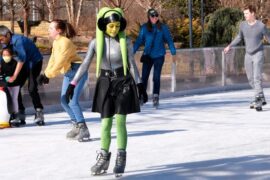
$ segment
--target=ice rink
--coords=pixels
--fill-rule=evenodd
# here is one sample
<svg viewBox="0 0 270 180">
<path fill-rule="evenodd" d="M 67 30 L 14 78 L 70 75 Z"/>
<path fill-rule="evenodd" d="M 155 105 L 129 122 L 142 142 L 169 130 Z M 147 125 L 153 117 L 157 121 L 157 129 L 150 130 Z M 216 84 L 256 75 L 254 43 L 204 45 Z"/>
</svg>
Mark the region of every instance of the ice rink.
<svg viewBox="0 0 270 180">
<path fill-rule="evenodd" d="M 206 180 L 210 179 L 243 180 L 251 179 L 262 180 L 270 179 L 270 91 L 268 87 L 265 91 L 266 98 L 269 104 L 263 107 L 262 113 L 248 108 L 253 95 L 252 90 L 245 90 L 179 97 L 160 99 L 160 108 L 157 110 L 152 108 L 152 103 L 148 103 L 142 107 L 142 112 L 128 116 L 127 124 L 128 132 L 127 163 L 125 175 L 118 179 L 135 180 Z M 90 113 L 90 109 L 85 109 L 84 113 L 91 135 L 91 141 L 82 143 L 76 141 L 66 140 L 65 135 L 72 128 L 67 115 L 64 111 L 45 114 L 46 126 L 40 127 L 34 125 L 32 121 L 35 116 L 27 115 L 27 125 L 19 128 L 0 129 L 0 180 L 83 180 L 116 179 L 112 173 L 115 162 L 116 150 L 116 142 L 115 127 L 113 125 L 111 149 L 112 155 L 108 173 L 102 176 L 91 176 L 90 167 L 96 163 L 96 152 L 100 147 L 100 121 L 98 113 Z"/>
</svg>

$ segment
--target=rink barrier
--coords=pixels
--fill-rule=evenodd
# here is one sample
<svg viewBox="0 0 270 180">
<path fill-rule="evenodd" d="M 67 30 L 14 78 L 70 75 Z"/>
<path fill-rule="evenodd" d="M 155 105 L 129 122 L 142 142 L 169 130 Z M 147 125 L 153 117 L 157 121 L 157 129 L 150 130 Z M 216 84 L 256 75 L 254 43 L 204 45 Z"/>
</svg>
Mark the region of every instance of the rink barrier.
<svg viewBox="0 0 270 180">
<path fill-rule="evenodd" d="M 224 47 L 212 47 L 210 48 L 176 49 L 176 63 L 172 63 L 172 57 L 169 51 L 167 50 L 161 77 L 161 83 L 160 96 L 161 98 L 177 96 L 181 96 L 232 90 L 245 89 L 250 88 L 246 76 L 244 68 L 244 56 L 245 52 L 244 47 L 235 47 L 225 55 L 223 51 Z M 60 106 L 60 95 L 63 75 L 50 80 L 50 84 L 39 87 L 39 91 L 41 96 L 42 102 L 45 106 Z M 84 104 L 88 108 L 90 108 L 96 81 L 95 72 L 95 59 L 88 70 L 89 74 L 87 82 L 84 87 L 82 95 L 80 99 L 82 103 L 89 102 Z M 265 46 L 265 60 L 263 76 L 264 80 L 263 87 L 269 87 L 270 73 L 270 46 Z M 25 106 L 31 109 L 32 103 L 27 91 L 27 85 L 22 89 Z M 148 93 L 151 101 L 153 86 L 152 79 L 153 77 L 153 68 L 149 78 L 148 87 Z M 142 65 L 139 60 L 142 52 L 140 51 L 134 55 L 140 74 L 141 72 Z M 49 55 L 44 55 L 44 60 L 43 69 L 46 68 L 49 57 Z M 84 58 L 85 53 L 80 53 L 80 57 Z"/>
</svg>

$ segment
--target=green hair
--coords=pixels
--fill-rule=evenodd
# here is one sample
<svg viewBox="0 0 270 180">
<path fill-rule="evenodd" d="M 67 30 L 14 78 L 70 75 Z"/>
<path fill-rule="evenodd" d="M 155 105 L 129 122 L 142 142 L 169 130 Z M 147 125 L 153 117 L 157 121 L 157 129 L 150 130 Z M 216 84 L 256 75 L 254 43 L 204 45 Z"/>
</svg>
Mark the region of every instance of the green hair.
<svg viewBox="0 0 270 180">
<path fill-rule="evenodd" d="M 104 45 L 104 32 L 102 31 L 98 28 L 98 24 L 96 24 L 96 46 L 97 50 L 96 55 L 96 76 L 97 78 L 100 74 L 100 67 L 103 53 Z M 127 73 L 127 49 L 126 36 L 124 31 L 119 31 L 118 35 L 119 39 L 123 65 L 124 75 L 128 74 Z M 97 23 L 100 18 L 104 18 L 109 16 L 116 12 L 118 14 L 122 16 L 123 18 L 123 13 L 122 9 L 118 8 L 114 8 L 104 7 L 100 9 L 97 15 Z"/>
</svg>

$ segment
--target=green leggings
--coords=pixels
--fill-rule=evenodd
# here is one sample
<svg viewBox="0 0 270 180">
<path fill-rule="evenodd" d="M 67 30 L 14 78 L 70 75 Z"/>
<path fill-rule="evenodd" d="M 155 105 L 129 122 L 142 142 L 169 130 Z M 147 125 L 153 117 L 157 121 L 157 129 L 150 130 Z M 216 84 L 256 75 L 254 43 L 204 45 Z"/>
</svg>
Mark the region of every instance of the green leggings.
<svg viewBox="0 0 270 180">
<path fill-rule="evenodd" d="M 118 149 L 122 149 L 125 150 L 127 145 L 127 138 L 126 119 L 126 115 L 116 114 L 115 117 L 116 121 L 117 139 L 117 145 Z M 110 118 L 103 118 L 101 124 L 102 122 L 101 131 L 101 149 L 108 151 L 109 151 L 111 140 L 111 132 L 113 117 L 108 117 Z"/>
</svg>

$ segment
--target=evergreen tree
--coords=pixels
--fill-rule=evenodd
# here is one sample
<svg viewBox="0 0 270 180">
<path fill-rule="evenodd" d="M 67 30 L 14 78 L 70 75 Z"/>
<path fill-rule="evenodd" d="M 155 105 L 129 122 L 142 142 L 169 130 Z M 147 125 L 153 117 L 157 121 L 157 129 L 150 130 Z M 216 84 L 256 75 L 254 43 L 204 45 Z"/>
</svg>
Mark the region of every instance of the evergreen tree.
<svg viewBox="0 0 270 180">
<path fill-rule="evenodd" d="M 164 7 L 167 8 L 173 8 L 177 7 L 179 10 L 179 12 L 182 16 L 187 17 L 188 17 L 188 0 L 174 0 L 166 1 L 168 0 L 164 0 L 162 0 L 167 2 L 165 4 L 164 2 Z M 205 16 L 213 12 L 220 7 L 220 3 L 219 0 L 203 0 L 203 8 L 204 16 Z M 201 0 L 193 0 L 192 15 L 195 18 L 199 18 L 201 15 Z"/>
<path fill-rule="evenodd" d="M 206 23 L 206 27 L 202 37 L 202 44 L 201 42 L 202 47 L 217 46 L 221 46 L 230 43 L 235 36 L 238 32 L 239 27 L 239 23 L 243 20 L 243 14 L 241 10 L 234 8 L 221 8 L 216 11 L 212 14 L 211 14 L 205 19 Z"/>
</svg>

